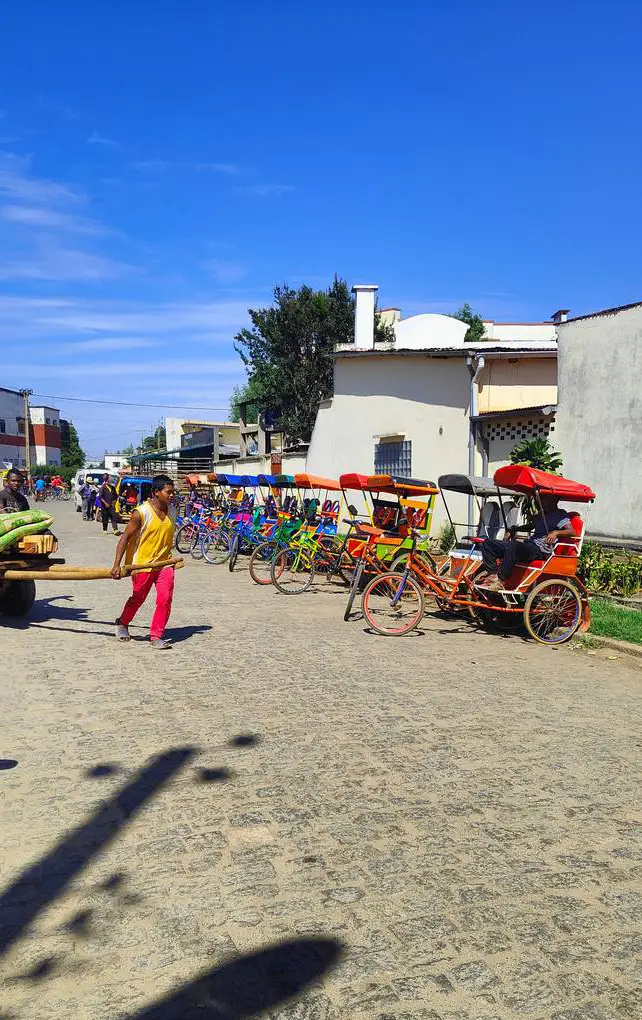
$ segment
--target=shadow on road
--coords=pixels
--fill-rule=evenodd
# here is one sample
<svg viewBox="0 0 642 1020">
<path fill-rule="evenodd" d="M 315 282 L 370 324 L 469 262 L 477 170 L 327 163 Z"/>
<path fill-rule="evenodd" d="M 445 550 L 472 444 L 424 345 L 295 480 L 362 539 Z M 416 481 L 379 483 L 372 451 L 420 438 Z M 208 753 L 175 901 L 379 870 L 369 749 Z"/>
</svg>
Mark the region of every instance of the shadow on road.
<svg viewBox="0 0 642 1020">
<path fill-rule="evenodd" d="M 293 997 L 312 981 L 319 977 L 340 959 L 342 944 L 333 939 L 308 939 L 279 943 L 225 964 L 203 975 L 157 1002 L 123 1020 L 236 1020 L 263 1015 L 263 1011 Z"/>
<path fill-rule="evenodd" d="M 192 758 L 197 751 L 194 747 L 185 747 L 171 750 L 153 759 L 117 794 L 103 804 L 90 818 L 57 844 L 47 855 L 25 870 L 0 898 L 0 954 L 6 951 L 45 908 L 50 903 L 59 897 L 74 877 L 83 870 L 92 859 L 115 839 L 121 830 L 161 788 L 167 784 Z"/>
</svg>

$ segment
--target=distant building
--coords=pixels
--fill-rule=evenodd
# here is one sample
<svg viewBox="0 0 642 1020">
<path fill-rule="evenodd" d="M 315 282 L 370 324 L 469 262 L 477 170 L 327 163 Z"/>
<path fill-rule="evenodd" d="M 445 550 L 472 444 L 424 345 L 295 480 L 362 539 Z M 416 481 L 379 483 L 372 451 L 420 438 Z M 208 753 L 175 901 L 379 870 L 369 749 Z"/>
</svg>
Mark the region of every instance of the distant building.
<svg viewBox="0 0 642 1020">
<path fill-rule="evenodd" d="M 393 319 L 394 342 L 373 340 L 375 286 L 356 287 L 355 341 L 335 348 L 334 396 L 320 406 L 307 457 L 307 471 L 334 478 L 343 472 L 386 473 L 435 480 L 442 473 L 490 474 L 509 459 L 510 450 L 522 439 L 554 433 L 557 396 L 557 354 L 556 323 L 487 323 L 488 341 L 465 343 L 466 324 L 447 315 L 430 314 Z"/>
<path fill-rule="evenodd" d="M 642 540 L 642 302 L 560 321 L 559 328 L 559 373 L 558 444 L 564 456 L 563 471 L 570 477 L 588 484 L 595 490 L 597 498 L 588 518 L 588 531 L 595 535 L 638 542 Z"/>
<path fill-rule="evenodd" d="M 238 448 L 240 443 L 240 426 L 238 422 L 216 422 L 197 419 L 185 419 L 165 417 L 166 439 L 166 448 L 168 452 L 179 450 L 187 446 L 196 447 L 200 441 L 204 441 L 203 430 L 211 430 L 206 433 L 206 437 L 213 445 L 214 437 L 214 430 L 216 430 L 219 445 L 227 446 Z M 196 439 L 200 433 L 200 439 Z"/>
<path fill-rule="evenodd" d="M 105 454 L 104 459 L 104 466 L 107 471 L 116 471 L 128 467 L 129 461 L 126 456 L 119 454 Z"/>
<path fill-rule="evenodd" d="M 23 469 L 26 463 L 25 448 L 25 433 L 24 400 L 20 392 L 0 387 L 0 463 L 4 467 L 12 466 Z M 41 464 L 49 464 L 59 466 L 61 462 L 61 434 L 59 409 L 47 406 L 30 406 L 30 456 L 32 465 Z"/>
</svg>

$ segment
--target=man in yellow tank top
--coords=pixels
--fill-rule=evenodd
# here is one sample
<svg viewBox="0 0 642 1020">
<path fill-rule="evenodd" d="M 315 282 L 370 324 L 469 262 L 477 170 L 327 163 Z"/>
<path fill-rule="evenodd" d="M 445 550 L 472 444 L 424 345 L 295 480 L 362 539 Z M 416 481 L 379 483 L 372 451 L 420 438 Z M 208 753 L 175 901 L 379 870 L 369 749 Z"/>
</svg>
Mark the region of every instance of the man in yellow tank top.
<svg viewBox="0 0 642 1020">
<path fill-rule="evenodd" d="M 134 511 L 117 547 L 111 574 L 114 579 L 120 579 L 122 557 L 126 554 L 126 563 L 151 564 L 171 558 L 174 540 L 174 525 L 169 513 L 169 505 L 174 493 L 174 483 L 168 475 L 158 475 L 152 480 L 152 496 Z M 116 637 L 122 641 L 130 640 L 128 626 L 146 599 L 154 584 L 156 588 L 156 605 L 150 628 L 151 647 L 162 650 L 171 648 L 171 642 L 163 636 L 171 611 L 174 582 L 174 567 L 165 567 L 161 569 L 134 573 L 132 577 L 133 591 L 116 623 Z"/>
</svg>

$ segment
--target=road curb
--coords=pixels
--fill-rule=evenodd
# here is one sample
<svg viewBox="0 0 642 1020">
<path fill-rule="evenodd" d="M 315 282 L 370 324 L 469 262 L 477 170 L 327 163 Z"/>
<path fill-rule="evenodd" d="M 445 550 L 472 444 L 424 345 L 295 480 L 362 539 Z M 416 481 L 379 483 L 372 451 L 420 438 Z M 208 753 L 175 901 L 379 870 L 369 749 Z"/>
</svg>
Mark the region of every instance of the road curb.
<svg viewBox="0 0 642 1020">
<path fill-rule="evenodd" d="M 582 636 L 588 643 L 619 652 L 630 656 L 642 660 L 642 645 L 627 642 L 599 635 L 590 632 Z"/>
</svg>

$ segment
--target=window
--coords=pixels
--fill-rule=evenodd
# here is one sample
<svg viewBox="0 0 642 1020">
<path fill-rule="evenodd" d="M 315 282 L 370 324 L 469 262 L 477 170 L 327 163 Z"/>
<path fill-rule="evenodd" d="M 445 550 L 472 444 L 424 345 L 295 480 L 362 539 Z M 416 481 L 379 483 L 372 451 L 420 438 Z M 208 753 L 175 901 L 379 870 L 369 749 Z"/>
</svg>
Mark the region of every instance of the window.
<svg viewBox="0 0 642 1020">
<path fill-rule="evenodd" d="M 17 422 L 18 434 L 23 435 L 25 434 L 25 418 L 16 418 Z"/>
<path fill-rule="evenodd" d="M 6 423 L 5 419 L 0 419 L 0 434 L 5 434 L 6 432 Z"/>
<path fill-rule="evenodd" d="M 51 423 L 51 421 L 49 417 L 45 418 L 45 423 L 46 425 L 50 425 Z"/>
<path fill-rule="evenodd" d="M 375 444 L 374 468 L 375 474 L 389 474 L 394 476 L 411 477 L 412 473 L 412 455 L 411 451 L 412 441 L 382 441 Z"/>
</svg>

